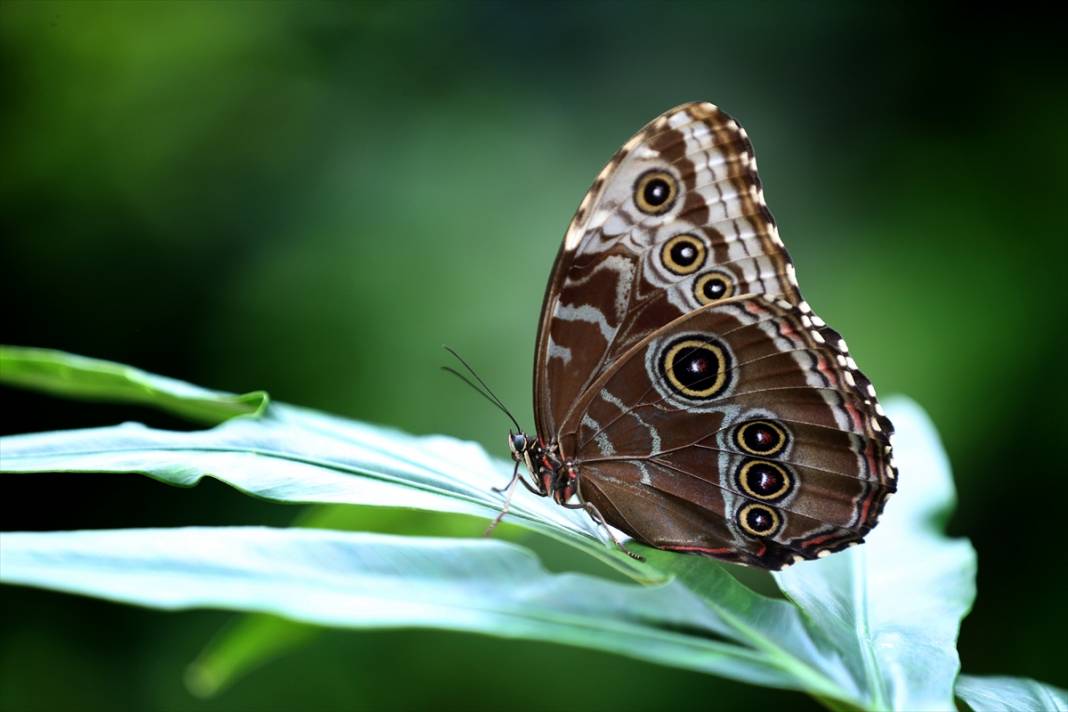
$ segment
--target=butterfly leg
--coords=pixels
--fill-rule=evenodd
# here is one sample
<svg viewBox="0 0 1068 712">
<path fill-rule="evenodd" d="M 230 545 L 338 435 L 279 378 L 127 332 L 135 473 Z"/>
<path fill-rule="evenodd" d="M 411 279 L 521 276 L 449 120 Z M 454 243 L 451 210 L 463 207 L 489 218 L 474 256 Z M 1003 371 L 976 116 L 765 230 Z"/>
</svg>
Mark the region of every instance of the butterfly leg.
<svg viewBox="0 0 1068 712">
<path fill-rule="evenodd" d="M 507 493 L 502 509 L 493 521 L 482 534 L 488 538 L 509 511 L 511 501 L 515 491 L 515 486 L 517 482 L 523 484 L 528 490 L 537 495 L 542 496 L 545 495 L 527 481 L 528 480 L 519 473 L 520 462 L 517 461 L 512 477 L 507 485 L 502 488 L 491 488 L 494 492 L 501 493 Z"/>
<path fill-rule="evenodd" d="M 515 485 L 516 480 L 520 478 L 519 473 L 519 463 L 517 460 L 511 479 L 503 488 L 491 487 L 492 491 L 499 494 L 511 489 Z"/>
<path fill-rule="evenodd" d="M 544 492 L 539 491 L 537 488 L 529 483 L 526 478 L 519 474 L 519 467 L 520 463 L 517 462 L 513 475 L 508 484 L 501 488 L 491 487 L 492 491 L 499 494 L 503 493 L 512 488 L 517 480 L 527 488 L 532 493 L 539 496 L 545 496 Z"/>
<path fill-rule="evenodd" d="M 484 538 L 490 536 L 495 529 L 500 523 L 509 510 L 511 501 L 515 491 L 515 486 L 517 482 L 522 481 L 529 486 L 519 474 L 519 467 L 520 463 L 517 461 L 511 478 L 508 484 L 503 488 L 492 488 L 493 491 L 499 493 L 507 492 L 503 507 L 495 518 L 483 533 Z"/>
<path fill-rule="evenodd" d="M 617 548 L 631 558 L 641 562 L 645 562 L 645 558 L 641 555 L 628 549 L 623 543 L 619 541 L 610 527 L 594 504 L 585 500 L 582 496 L 581 491 L 580 485 L 575 491 L 579 501 L 575 504 L 565 503 L 562 506 L 569 509 L 583 509 L 589 514 L 596 524 L 603 527 Z"/>
</svg>

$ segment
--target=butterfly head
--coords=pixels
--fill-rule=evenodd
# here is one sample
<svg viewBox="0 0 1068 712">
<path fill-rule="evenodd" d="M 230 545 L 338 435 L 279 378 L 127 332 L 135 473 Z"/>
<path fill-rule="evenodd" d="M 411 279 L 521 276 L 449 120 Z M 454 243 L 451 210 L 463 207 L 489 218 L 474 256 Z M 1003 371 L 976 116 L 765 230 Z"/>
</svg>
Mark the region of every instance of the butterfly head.
<svg viewBox="0 0 1068 712">
<path fill-rule="evenodd" d="M 538 477 L 538 469 L 536 462 L 540 459 L 541 453 L 537 440 L 521 432 L 514 432 L 510 430 L 508 444 L 514 462 L 524 465 L 537 481 Z"/>
<path fill-rule="evenodd" d="M 511 452 L 512 456 L 515 461 L 522 461 L 532 447 L 534 440 L 524 433 L 517 433 L 510 430 L 508 445 Z"/>
</svg>

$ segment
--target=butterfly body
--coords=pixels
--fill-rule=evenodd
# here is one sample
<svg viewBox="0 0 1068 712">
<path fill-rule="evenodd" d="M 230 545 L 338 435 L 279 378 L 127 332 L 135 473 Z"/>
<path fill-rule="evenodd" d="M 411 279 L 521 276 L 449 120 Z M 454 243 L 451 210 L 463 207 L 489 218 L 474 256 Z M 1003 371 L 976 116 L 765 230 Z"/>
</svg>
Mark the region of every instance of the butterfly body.
<svg viewBox="0 0 1068 712">
<path fill-rule="evenodd" d="M 840 335 L 827 327 L 802 299 L 791 262 L 764 201 L 751 144 L 738 123 L 709 103 L 692 103 L 665 112 L 628 141 L 601 172 L 571 221 L 549 280 L 538 334 L 534 384 L 536 435 L 512 434 L 508 442 L 515 460 L 529 471 L 528 489 L 568 507 L 585 509 L 595 518 L 646 544 L 773 569 L 825 555 L 862 541 L 897 484 L 890 443 L 892 427 L 879 408 L 871 382 L 860 373 Z"/>
<path fill-rule="evenodd" d="M 531 491 L 540 496 L 550 496 L 560 505 L 567 506 L 576 492 L 577 473 L 574 464 L 561 456 L 560 449 L 556 443 L 547 444 L 540 438 L 535 438 L 523 433 L 509 433 L 509 446 L 514 460 L 519 464 L 523 464 L 533 479 L 534 485 L 530 485 L 525 479 L 522 480 Z"/>
</svg>

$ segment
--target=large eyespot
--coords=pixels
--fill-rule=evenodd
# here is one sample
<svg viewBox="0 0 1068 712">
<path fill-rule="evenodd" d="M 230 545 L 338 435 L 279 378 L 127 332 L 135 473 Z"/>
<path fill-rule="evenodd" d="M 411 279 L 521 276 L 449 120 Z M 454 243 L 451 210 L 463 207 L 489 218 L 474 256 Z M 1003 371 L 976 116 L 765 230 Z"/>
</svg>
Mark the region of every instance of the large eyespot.
<svg viewBox="0 0 1068 712">
<path fill-rule="evenodd" d="M 665 243 L 661 251 L 661 261 L 668 270 L 677 275 L 689 275 L 701 268 L 706 258 L 706 248 L 703 242 L 693 234 L 680 234 L 673 237 Z"/>
<path fill-rule="evenodd" d="M 780 453 L 786 445 L 788 438 L 784 429 L 772 422 L 765 420 L 754 420 L 742 424 L 735 430 L 734 437 L 735 445 L 745 452 L 756 455 L 770 456 Z"/>
<path fill-rule="evenodd" d="M 737 484 L 746 495 L 764 501 L 775 501 L 784 498 L 791 490 L 793 486 L 793 480 L 788 470 L 783 466 L 777 463 L 764 460 L 751 459 L 744 462 L 737 472 L 736 477 Z"/>
<path fill-rule="evenodd" d="M 711 337 L 698 335 L 681 337 L 672 342 L 662 353 L 659 365 L 660 374 L 674 392 L 691 399 L 702 400 L 712 399 L 726 390 L 730 384 L 731 358 L 725 346 Z"/>
<path fill-rule="evenodd" d="M 776 510 L 766 505 L 757 503 L 748 503 L 738 511 L 736 521 L 745 532 L 755 537 L 764 538 L 770 537 L 777 533 L 782 524 L 782 518 Z"/>
<path fill-rule="evenodd" d="M 674 176 L 666 171 L 654 169 L 646 172 L 639 176 L 634 185 L 634 202 L 642 212 L 651 215 L 660 215 L 671 209 L 678 195 L 678 183 Z"/>
<path fill-rule="evenodd" d="M 714 271 L 699 276 L 694 283 L 694 296 L 700 304 L 709 304 L 716 301 L 728 298 L 734 294 L 734 281 L 731 276 L 725 273 Z"/>
</svg>

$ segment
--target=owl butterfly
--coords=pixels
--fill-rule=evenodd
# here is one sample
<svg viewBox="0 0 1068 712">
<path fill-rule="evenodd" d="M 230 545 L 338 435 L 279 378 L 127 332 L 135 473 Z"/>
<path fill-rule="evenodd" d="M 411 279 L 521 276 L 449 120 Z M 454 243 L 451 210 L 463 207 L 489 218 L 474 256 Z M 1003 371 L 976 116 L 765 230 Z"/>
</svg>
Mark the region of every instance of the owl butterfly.
<svg viewBox="0 0 1068 712">
<path fill-rule="evenodd" d="M 736 121 L 709 103 L 690 103 L 668 110 L 627 141 L 600 173 L 570 223 L 549 280 L 538 331 L 534 383 L 536 436 L 510 432 L 509 446 L 517 466 L 512 480 L 567 507 L 585 509 L 599 524 L 607 524 L 650 546 L 771 569 L 830 554 L 860 541 L 873 526 L 897 482 L 890 441 L 892 430 L 869 380 L 860 373 L 841 336 L 814 314 L 799 293 L 795 272 L 764 199 L 752 145 Z"/>
</svg>

